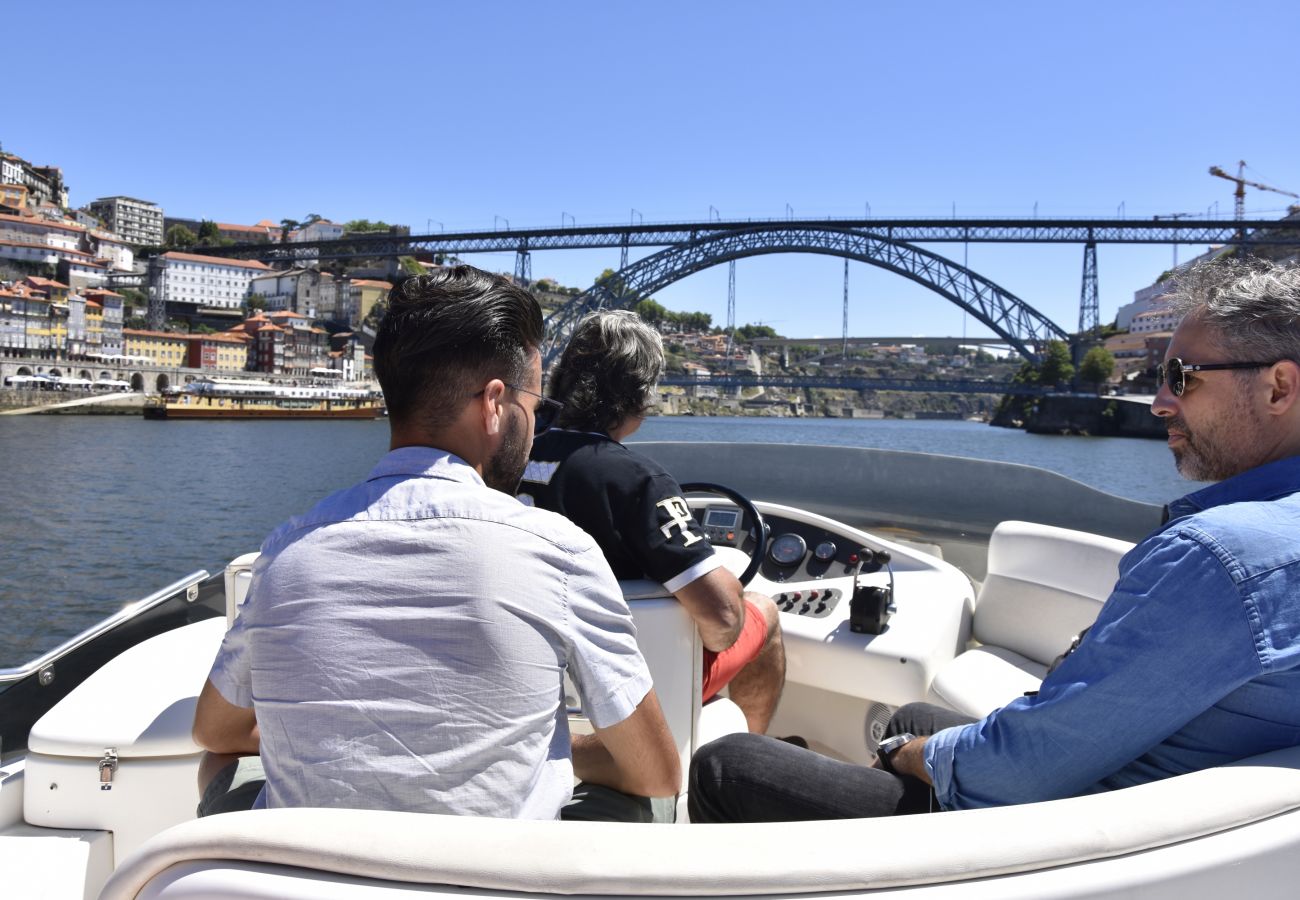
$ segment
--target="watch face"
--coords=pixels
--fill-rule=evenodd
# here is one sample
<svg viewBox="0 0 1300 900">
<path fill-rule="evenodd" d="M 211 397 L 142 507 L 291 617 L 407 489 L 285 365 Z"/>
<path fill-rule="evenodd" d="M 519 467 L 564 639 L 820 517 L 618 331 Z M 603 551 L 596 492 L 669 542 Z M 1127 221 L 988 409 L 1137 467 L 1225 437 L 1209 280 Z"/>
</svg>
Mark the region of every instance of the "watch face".
<svg viewBox="0 0 1300 900">
<path fill-rule="evenodd" d="M 886 756 L 890 755 L 904 745 L 914 739 L 914 735 L 908 733 L 893 736 L 887 739 L 880 744 L 879 753 Z"/>
</svg>

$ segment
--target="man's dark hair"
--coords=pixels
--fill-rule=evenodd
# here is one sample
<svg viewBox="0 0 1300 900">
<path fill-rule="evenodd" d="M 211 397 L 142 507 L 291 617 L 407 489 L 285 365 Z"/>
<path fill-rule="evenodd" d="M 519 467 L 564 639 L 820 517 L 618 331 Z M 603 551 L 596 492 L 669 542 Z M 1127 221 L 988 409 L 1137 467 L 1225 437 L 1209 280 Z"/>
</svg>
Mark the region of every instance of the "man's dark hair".
<svg viewBox="0 0 1300 900">
<path fill-rule="evenodd" d="M 565 405 L 557 420 L 560 426 L 590 431 L 608 432 L 630 416 L 644 416 L 654 404 L 657 383 L 664 370 L 665 360 L 661 337 L 634 312 L 625 310 L 608 310 L 593 313 L 579 323 L 550 378 L 550 396 Z"/>
<path fill-rule="evenodd" d="M 540 345 L 544 333 L 540 307 L 532 294 L 506 279 L 464 264 L 404 279 L 390 290 L 387 313 L 381 321 L 373 349 L 375 371 L 382 388 L 390 418 L 397 422 L 417 422 L 428 431 L 438 432 L 455 421 L 465 400 L 487 380 L 495 377 L 516 385 L 527 379 L 527 360 L 530 350 Z"/>
</svg>

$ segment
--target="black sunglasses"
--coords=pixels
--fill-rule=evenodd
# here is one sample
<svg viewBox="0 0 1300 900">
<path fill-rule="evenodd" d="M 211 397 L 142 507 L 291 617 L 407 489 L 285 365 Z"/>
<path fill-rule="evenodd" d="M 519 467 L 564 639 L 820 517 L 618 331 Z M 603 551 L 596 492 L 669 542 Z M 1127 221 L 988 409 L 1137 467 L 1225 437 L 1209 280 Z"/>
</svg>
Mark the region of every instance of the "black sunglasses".
<svg viewBox="0 0 1300 900">
<path fill-rule="evenodd" d="M 563 403 L 509 383 L 505 383 L 505 386 L 511 389 L 538 398 L 542 404 L 534 410 L 534 437 L 541 435 L 554 426 L 559 414 L 565 408 Z"/>
<path fill-rule="evenodd" d="M 1167 383 L 1173 396 L 1182 397 L 1186 387 L 1186 373 L 1191 372 L 1219 370 L 1237 370 L 1267 368 L 1279 361 L 1267 362 L 1250 362 L 1207 364 L 1188 364 L 1176 356 L 1164 364 L 1156 365 L 1156 390 L 1163 384 Z"/>
</svg>

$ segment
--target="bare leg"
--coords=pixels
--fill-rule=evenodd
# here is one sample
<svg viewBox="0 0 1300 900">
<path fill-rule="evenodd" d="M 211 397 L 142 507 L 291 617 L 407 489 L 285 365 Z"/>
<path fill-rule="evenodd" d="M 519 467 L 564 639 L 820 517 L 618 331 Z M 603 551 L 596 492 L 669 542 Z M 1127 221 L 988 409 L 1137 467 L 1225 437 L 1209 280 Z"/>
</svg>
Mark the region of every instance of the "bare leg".
<svg viewBox="0 0 1300 900">
<path fill-rule="evenodd" d="M 765 734 L 784 687 L 786 665 L 777 606 L 768 596 L 746 591 L 745 598 L 763 612 L 767 627 L 766 639 L 758 655 L 734 676 L 728 686 L 728 693 L 731 700 L 737 704 L 745 715 L 750 733 Z"/>
</svg>

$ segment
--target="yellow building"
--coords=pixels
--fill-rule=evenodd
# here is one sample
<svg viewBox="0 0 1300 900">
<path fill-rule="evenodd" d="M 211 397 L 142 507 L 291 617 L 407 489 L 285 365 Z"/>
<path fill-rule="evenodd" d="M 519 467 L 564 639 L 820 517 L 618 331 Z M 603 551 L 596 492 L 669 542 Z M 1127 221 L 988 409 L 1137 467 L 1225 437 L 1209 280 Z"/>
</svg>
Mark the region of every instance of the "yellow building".
<svg viewBox="0 0 1300 900">
<path fill-rule="evenodd" d="M 88 353 L 100 353 L 103 345 L 103 335 L 104 313 L 102 304 L 98 300 L 87 299 L 85 306 L 86 328 L 86 349 Z"/>
<path fill-rule="evenodd" d="M 149 358 L 159 365 L 181 367 L 186 366 L 189 346 L 189 335 L 177 334 L 131 329 L 123 329 L 123 335 L 126 355 Z"/>
<path fill-rule="evenodd" d="M 377 302 L 386 301 L 393 286 L 390 282 L 381 280 L 357 279 L 349 283 L 350 307 L 356 317 L 350 324 L 358 327 L 367 317 Z"/>
</svg>

